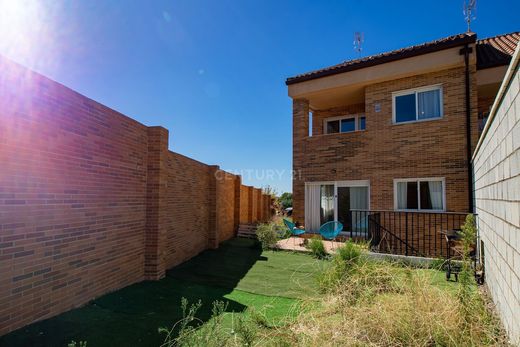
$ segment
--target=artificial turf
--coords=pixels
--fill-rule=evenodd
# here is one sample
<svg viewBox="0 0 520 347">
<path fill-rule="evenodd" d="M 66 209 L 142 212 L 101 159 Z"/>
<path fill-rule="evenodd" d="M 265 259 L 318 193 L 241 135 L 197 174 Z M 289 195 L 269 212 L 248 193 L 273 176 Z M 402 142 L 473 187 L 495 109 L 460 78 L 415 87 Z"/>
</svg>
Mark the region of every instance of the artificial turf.
<svg viewBox="0 0 520 347">
<path fill-rule="evenodd" d="M 165 337 L 158 333 L 158 327 L 169 327 L 182 318 L 180 303 L 184 296 L 191 304 L 201 300 L 202 306 L 196 317 L 206 322 L 211 316 L 212 303 L 217 300 L 228 302 L 227 312 L 242 313 L 250 306 L 263 313 L 272 325 L 286 318 L 297 314 L 299 299 L 317 295 L 315 276 L 325 263 L 314 259 L 305 254 L 269 251 L 263 252 L 257 248 L 252 240 L 234 239 L 224 243 L 216 250 L 209 250 L 186 262 L 168 271 L 167 276 L 159 281 L 138 283 L 101 297 L 82 307 L 20 329 L 0 338 L 0 346 L 65 346 L 72 341 L 87 341 L 89 347 L 115 346 L 159 346 Z"/>
</svg>

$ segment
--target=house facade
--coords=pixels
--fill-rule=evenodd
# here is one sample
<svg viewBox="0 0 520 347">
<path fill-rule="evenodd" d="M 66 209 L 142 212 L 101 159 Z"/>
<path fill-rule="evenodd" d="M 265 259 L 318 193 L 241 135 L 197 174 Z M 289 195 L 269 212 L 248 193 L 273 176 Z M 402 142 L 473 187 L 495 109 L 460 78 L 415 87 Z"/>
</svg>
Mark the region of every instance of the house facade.
<svg viewBox="0 0 520 347">
<path fill-rule="evenodd" d="M 499 87 L 520 36 L 517 32 L 478 41 L 475 33 L 465 33 L 418 45 L 350 61 L 286 79 L 289 95 L 293 100 L 293 167 L 295 174 L 293 181 L 293 219 L 305 225 L 306 230 L 315 231 L 325 222 L 334 220 L 342 222 L 345 231 L 357 230 L 360 222 L 351 211 L 356 210 L 376 210 L 442 212 L 473 212 L 472 175 L 469 163 L 487 114 Z"/>
</svg>

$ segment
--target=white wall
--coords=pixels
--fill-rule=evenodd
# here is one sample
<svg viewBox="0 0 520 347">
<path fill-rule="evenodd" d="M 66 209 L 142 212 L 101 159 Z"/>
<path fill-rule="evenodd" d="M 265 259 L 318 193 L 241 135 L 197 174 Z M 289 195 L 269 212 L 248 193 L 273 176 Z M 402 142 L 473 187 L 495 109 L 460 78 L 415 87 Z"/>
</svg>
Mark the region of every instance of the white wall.
<svg viewBox="0 0 520 347">
<path fill-rule="evenodd" d="M 473 157 L 475 184 L 476 211 L 479 216 L 479 232 L 484 244 L 486 282 L 501 318 L 513 342 L 520 345 L 520 100 L 519 47 L 514 56 L 490 115 L 486 128 Z"/>
</svg>

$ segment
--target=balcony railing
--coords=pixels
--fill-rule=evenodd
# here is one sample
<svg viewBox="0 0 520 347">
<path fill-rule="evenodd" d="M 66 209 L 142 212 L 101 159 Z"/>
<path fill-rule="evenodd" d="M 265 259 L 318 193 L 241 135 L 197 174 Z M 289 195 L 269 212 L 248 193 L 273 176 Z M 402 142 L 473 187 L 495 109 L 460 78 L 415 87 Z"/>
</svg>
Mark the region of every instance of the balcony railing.
<svg viewBox="0 0 520 347">
<path fill-rule="evenodd" d="M 449 230 L 460 229 L 468 213 L 408 211 L 362 210 L 351 210 L 352 226 L 347 234 L 353 239 L 363 239 L 368 240 L 372 251 L 391 254 L 428 257 L 442 257 L 451 256 L 451 250 L 447 246 L 443 232 Z"/>
</svg>

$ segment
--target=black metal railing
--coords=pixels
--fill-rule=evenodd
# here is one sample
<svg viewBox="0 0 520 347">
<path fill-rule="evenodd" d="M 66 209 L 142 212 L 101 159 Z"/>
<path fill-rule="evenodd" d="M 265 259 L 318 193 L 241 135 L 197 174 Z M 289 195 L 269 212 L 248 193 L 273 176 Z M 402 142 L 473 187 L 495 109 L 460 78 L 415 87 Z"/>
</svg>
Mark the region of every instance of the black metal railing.
<svg viewBox="0 0 520 347">
<path fill-rule="evenodd" d="M 369 242 L 372 251 L 400 255 L 431 257 L 444 257 L 450 254 L 451 250 L 447 246 L 443 232 L 455 229 L 460 229 L 468 213 L 442 212 L 410 211 L 364 210 L 351 210 L 351 224 L 347 235 L 354 239 L 363 239 Z"/>
</svg>

